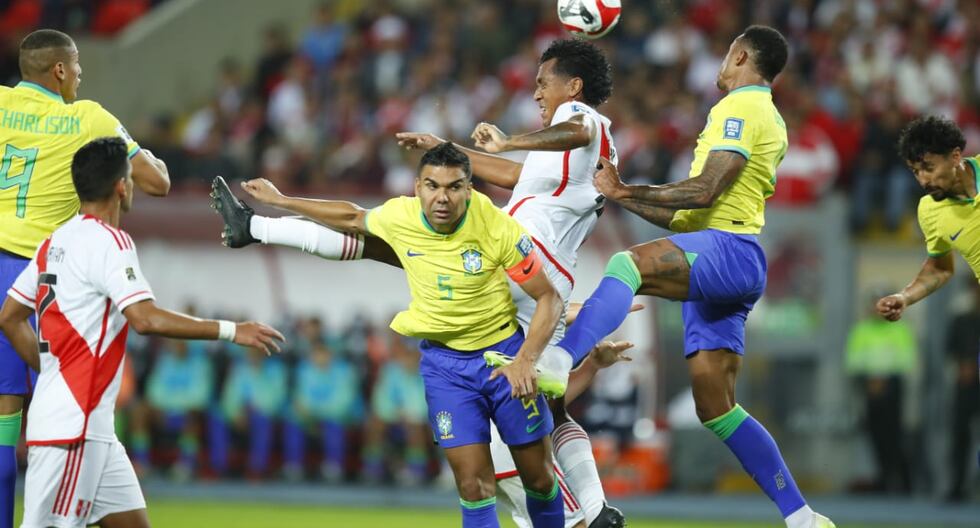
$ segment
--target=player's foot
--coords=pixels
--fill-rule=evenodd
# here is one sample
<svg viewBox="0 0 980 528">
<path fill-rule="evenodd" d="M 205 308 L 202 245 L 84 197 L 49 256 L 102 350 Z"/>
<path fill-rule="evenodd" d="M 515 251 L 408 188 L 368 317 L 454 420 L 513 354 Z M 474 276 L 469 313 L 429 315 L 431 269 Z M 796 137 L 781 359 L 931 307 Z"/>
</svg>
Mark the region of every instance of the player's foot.
<svg viewBox="0 0 980 528">
<path fill-rule="evenodd" d="M 589 524 L 589 528 L 622 528 L 626 526 L 625 518 L 623 514 L 619 509 L 607 504 L 604 504 L 602 509 L 597 517 Z"/>
<path fill-rule="evenodd" d="M 216 176 L 212 183 L 211 200 L 211 206 L 221 215 L 224 222 L 224 228 L 222 232 L 222 243 L 226 246 L 233 248 L 239 248 L 259 241 L 251 236 L 250 227 L 250 221 L 255 211 L 246 204 L 235 197 L 222 176 Z"/>
<path fill-rule="evenodd" d="M 542 394 L 549 398 L 559 398 L 564 395 L 567 387 L 568 377 L 568 371 L 555 371 L 550 368 L 550 365 L 543 365 L 540 361 L 534 366 L 538 374 L 537 383 L 538 391 Z M 484 358 L 488 366 L 499 368 L 508 365 L 513 362 L 513 358 L 498 352 L 492 351 L 488 351 L 484 353 Z"/>
<path fill-rule="evenodd" d="M 828 518 L 824 516 L 817 513 L 814 513 L 812 528 L 836 528 L 836 525 Z"/>
</svg>

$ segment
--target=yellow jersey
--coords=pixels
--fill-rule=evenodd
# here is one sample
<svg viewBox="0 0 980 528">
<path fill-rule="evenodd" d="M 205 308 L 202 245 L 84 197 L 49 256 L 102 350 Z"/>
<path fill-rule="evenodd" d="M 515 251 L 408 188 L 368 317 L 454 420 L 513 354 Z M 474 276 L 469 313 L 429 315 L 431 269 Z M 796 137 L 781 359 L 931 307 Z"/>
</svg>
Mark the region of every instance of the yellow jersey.
<svg viewBox="0 0 980 528">
<path fill-rule="evenodd" d="M 720 150 L 737 152 L 747 158 L 747 163 L 730 187 L 720 196 L 710 208 L 677 211 L 670 225 L 672 230 L 680 232 L 698 231 L 710 228 L 742 234 L 759 234 L 764 223 L 765 200 L 775 192 L 776 170 L 785 155 L 788 145 L 786 125 L 772 101 L 771 88 L 753 85 L 741 87 L 730 92 L 710 110 L 706 125 L 698 138 L 689 175 L 690 179 L 700 175 L 710 152 Z"/>
<path fill-rule="evenodd" d="M 403 335 L 433 340 L 460 351 L 475 351 L 506 339 L 517 330 L 516 309 L 512 299 L 506 271 L 526 261 L 534 251 L 533 241 L 520 224 L 498 208 L 483 194 L 473 191 L 466 213 L 456 231 L 450 234 L 440 234 L 433 229 L 423 214 L 420 200 L 416 197 L 401 197 L 392 199 L 369 212 L 366 222 L 367 231 L 387 242 L 396 253 L 406 273 L 412 300 L 407 310 L 398 314 L 390 325 L 393 330 Z"/>
<path fill-rule="evenodd" d="M 21 81 L 15 88 L 0 87 L 0 205 L 0 250 L 31 258 L 40 243 L 58 227 L 77 214 L 80 204 L 72 180 L 70 168 L 73 157 L 79 148 L 94 139 L 109 136 L 119 136 L 127 141 L 130 158 L 140 150 L 117 119 L 96 102 L 84 100 L 66 105 L 61 96 L 35 83 Z"/>
<path fill-rule="evenodd" d="M 938 201 L 927 195 L 920 199 L 918 207 L 918 221 L 925 237 L 927 250 L 930 257 L 940 257 L 954 249 L 958 251 L 968 263 L 976 276 L 980 280 L 980 210 L 978 210 L 978 198 L 963 200 L 948 198 Z M 972 169 L 978 189 L 980 189 L 980 155 L 966 159 L 966 165 Z"/>
</svg>

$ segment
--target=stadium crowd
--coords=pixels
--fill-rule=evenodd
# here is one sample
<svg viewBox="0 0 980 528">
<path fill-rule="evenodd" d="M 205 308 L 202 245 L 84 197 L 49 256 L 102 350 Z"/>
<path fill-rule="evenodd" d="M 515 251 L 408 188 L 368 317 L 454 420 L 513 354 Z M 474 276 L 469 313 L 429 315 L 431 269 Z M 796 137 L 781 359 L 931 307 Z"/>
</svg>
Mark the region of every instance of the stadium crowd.
<svg viewBox="0 0 980 528">
<path fill-rule="evenodd" d="M 847 191 L 852 201 L 852 225 L 858 232 L 874 224 L 896 231 L 910 215 L 918 190 L 894 151 L 899 128 L 913 116 L 927 111 L 954 117 L 968 135 L 968 150 L 980 148 L 980 31 L 968 21 L 980 19 L 980 5 L 971 1 L 796 0 L 791 2 L 655 1 L 632 1 L 630 14 L 610 36 L 598 41 L 613 61 L 615 96 L 601 109 L 611 119 L 624 177 L 662 182 L 687 177 L 691 149 L 707 110 L 719 97 L 714 75 L 732 37 L 750 22 L 773 24 L 789 37 L 794 58 L 773 91 L 790 130 L 790 148 L 781 167 L 774 203 L 801 205 L 814 203 L 835 190 Z M 425 0 L 421 2 L 329 2 L 317 9 L 310 28 L 296 37 L 274 24 L 264 33 L 264 51 L 253 65 L 226 60 L 218 72 L 212 99 L 184 116 L 160 116 L 140 131 L 141 141 L 169 163 L 178 185 L 206 182 L 216 173 L 242 177 L 263 176 L 288 187 L 321 186 L 390 194 L 409 191 L 413 172 L 390 136 L 400 130 L 427 131 L 468 144 L 474 124 L 487 120 L 510 132 L 539 127 L 537 106 L 532 99 L 537 55 L 550 40 L 567 36 L 556 23 L 553 3 L 534 0 L 479 2 L 468 0 Z"/>
</svg>

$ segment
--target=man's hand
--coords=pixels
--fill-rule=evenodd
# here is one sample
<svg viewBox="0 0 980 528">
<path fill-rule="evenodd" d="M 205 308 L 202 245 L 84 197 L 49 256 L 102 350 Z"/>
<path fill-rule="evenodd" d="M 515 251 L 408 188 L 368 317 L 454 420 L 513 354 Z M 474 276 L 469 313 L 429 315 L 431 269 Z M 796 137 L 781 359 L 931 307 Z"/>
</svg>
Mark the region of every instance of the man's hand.
<svg viewBox="0 0 980 528">
<path fill-rule="evenodd" d="M 509 150 L 508 143 L 509 137 L 494 125 L 484 122 L 480 122 L 477 126 L 471 136 L 474 140 L 476 146 L 489 153 L 499 153 Z"/>
<path fill-rule="evenodd" d="M 890 295 L 879 299 L 876 304 L 876 308 L 879 314 L 887 320 L 893 322 L 900 319 L 904 310 L 907 306 L 907 300 L 901 293 Z"/>
<path fill-rule="evenodd" d="M 594 177 L 594 185 L 597 190 L 609 199 L 615 201 L 627 198 L 629 195 L 627 187 L 621 180 L 616 166 L 609 160 L 605 158 L 600 158 L 597 171 Z"/>
<path fill-rule="evenodd" d="M 269 356 L 273 352 L 282 352 L 276 340 L 283 342 L 286 340 L 280 332 L 264 324 L 255 322 L 237 323 L 234 340 L 234 343 L 244 346 L 256 348 L 265 351 Z"/>
<path fill-rule="evenodd" d="M 244 191 L 261 203 L 274 206 L 282 200 L 284 196 L 275 186 L 272 182 L 264 178 L 257 178 L 248 181 L 242 182 L 241 186 Z"/>
<path fill-rule="evenodd" d="M 606 368 L 622 361 L 632 361 L 631 357 L 624 354 L 625 351 L 633 347 L 633 343 L 626 341 L 603 341 L 594 348 L 591 353 L 592 360 L 598 368 Z"/>
<path fill-rule="evenodd" d="M 399 146 L 403 147 L 409 150 L 414 149 L 418 149 L 427 151 L 447 141 L 432 134 L 425 133 L 405 132 L 400 132 L 395 134 Z"/>
<path fill-rule="evenodd" d="M 492 380 L 500 376 L 505 376 L 512 388 L 511 394 L 513 398 L 521 398 L 532 399 L 536 397 L 537 393 L 537 383 L 536 385 L 537 373 L 532 363 L 520 359 L 516 359 L 508 365 L 495 369 L 491 374 L 489 379 Z"/>
</svg>

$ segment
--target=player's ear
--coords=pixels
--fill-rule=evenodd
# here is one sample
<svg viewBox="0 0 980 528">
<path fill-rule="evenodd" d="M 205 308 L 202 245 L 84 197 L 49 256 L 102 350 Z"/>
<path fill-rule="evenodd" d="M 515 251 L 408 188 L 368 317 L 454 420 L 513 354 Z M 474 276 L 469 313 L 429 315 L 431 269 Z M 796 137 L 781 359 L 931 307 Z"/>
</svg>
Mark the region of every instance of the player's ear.
<svg viewBox="0 0 980 528">
<path fill-rule="evenodd" d="M 568 92 L 569 99 L 572 99 L 582 93 L 584 87 L 584 83 L 581 78 L 577 77 L 572 77 L 566 84 Z"/>
<path fill-rule="evenodd" d="M 957 147 L 952 150 L 950 154 L 950 158 L 951 162 L 955 165 L 959 165 L 962 161 L 962 153 L 961 148 Z"/>
</svg>

